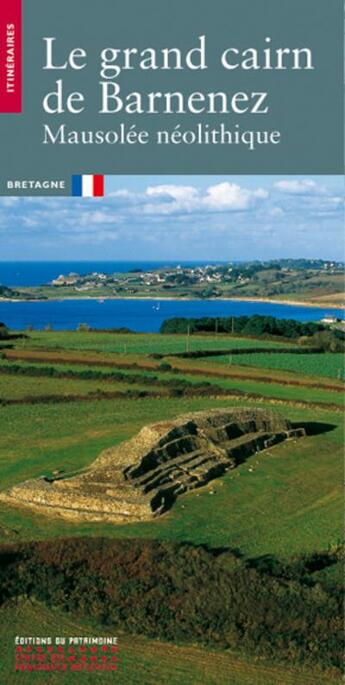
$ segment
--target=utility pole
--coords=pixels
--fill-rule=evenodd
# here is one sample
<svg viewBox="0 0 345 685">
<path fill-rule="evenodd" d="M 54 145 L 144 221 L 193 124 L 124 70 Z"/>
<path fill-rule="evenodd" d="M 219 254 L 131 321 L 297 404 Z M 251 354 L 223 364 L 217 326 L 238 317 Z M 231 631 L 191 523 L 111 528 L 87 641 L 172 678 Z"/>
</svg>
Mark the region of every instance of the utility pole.
<svg viewBox="0 0 345 685">
<path fill-rule="evenodd" d="M 233 336 L 234 333 L 234 318 L 232 315 L 232 321 L 231 332 Z"/>
<path fill-rule="evenodd" d="M 190 324 L 188 324 L 187 332 L 186 347 L 186 352 L 189 352 L 190 350 Z"/>
<path fill-rule="evenodd" d="M 216 337 L 218 333 L 218 322 L 219 324 L 217 317 L 215 320 L 215 333 Z"/>
</svg>

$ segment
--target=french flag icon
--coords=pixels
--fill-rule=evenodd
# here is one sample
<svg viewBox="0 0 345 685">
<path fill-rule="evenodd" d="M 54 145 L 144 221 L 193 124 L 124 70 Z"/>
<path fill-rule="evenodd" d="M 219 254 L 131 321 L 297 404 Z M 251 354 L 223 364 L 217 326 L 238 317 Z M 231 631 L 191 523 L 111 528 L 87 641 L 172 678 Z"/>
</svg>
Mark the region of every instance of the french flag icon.
<svg viewBox="0 0 345 685">
<path fill-rule="evenodd" d="M 72 175 L 72 196 L 77 197 L 104 197 L 104 175 L 95 175 L 87 174 L 85 175 Z"/>
</svg>

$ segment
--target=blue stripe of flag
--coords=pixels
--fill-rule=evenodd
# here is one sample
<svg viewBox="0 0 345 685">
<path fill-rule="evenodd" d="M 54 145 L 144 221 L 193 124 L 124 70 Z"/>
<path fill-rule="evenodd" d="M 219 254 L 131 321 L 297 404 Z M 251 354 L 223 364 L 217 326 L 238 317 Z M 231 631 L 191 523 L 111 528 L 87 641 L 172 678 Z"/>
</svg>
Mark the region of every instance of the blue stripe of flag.
<svg viewBox="0 0 345 685">
<path fill-rule="evenodd" d="M 80 175 L 72 175 L 72 196 L 81 197 L 82 195 L 82 176 Z"/>
</svg>

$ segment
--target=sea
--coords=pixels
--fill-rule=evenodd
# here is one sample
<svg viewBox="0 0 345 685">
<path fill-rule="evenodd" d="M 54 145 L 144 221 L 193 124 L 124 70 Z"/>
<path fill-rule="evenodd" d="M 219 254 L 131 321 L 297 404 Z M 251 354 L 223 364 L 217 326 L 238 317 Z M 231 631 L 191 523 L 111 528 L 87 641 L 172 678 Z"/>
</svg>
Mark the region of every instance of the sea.
<svg viewBox="0 0 345 685">
<path fill-rule="evenodd" d="M 328 314 L 344 319 L 344 310 L 298 306 L 264 302 L 209 300 L 162 300 L 138 299 L 98 300 L 74 299 L 33 302 L 0 302 L 0 321 L 5 323 L 11 329 L 23 330 L 29 327 L 39 330 L 49 326 L 56 330 L 74 330 L 83 323 L 93 328 L 101 329 L 116 328 L 128 328 L 137 332 L 158 332 L 163 321 L 172 317 L 215 317 L 249 315 L 258 314 L 302 321 L 318 321 Z M 142 262 L 138 261 L 118 262 L 103 261 L 87 262 L 70 261 L 72 262 L 0 262 L 0 284 L 10 287 L 45 285 L 61 274 L 100 272 L 110 274 L 116 272 L 125 272 L 135 269 L 146 271 L 167 266 L 187 266 L 204 265 L 206 262 Z"/>
<path fill-rule="evenodd" d="M 26 262 L 22 261 L 4 262 L 0 262 L 0 284 L 10 287 L 21 286 L 34 286 L 43 285 L 48 283 L 61 274 L 77 273 L 81 275 L 85 275 L 93 272 L 109 274 L 118 273 L 124 273 L 136 269 L 141 269 L 144 271 L 148 271 L 159 268 L 168 267 L 175 267 L 179 265 L 186 267 L 200 265 L 204 265 L 206 262 L 148 261 L 49 261 L 44 262 L 38 261 L 31 261 Z M 214 262 L 213 263 L 218 264 L 221 262 Z"/>
</svg>

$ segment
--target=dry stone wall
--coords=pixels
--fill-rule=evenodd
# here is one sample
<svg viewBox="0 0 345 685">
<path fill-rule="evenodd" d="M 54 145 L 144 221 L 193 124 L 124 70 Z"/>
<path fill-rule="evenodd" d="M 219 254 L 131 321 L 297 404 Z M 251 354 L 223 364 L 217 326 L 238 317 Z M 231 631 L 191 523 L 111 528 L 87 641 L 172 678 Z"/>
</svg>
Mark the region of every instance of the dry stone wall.
<svg viewBox="0 0 345 685">
<path fill-rule="evenodd" d="M 302 437 L 305 433 L 303 429 L 292 429 L 290 423 L 277 412 L 261 409 L 256 410 L 243 408 L 205 411 L 181 415 L 174 420 L 161 422 L 146 426 L 133 438 L 101 453 L 86 472 L 70 477 L 44 477 L 24 482 L 0 494 L 0 500 L 34 509 L 43 513 L 78 521 L 86 520 L 93 521 L 126 522 L 146 520 L 164 513 L 171 507 L 178 496 L 205 485 L 213 479 L 221 476 L 255 453 L 290 438 Z"/>
</svg>

